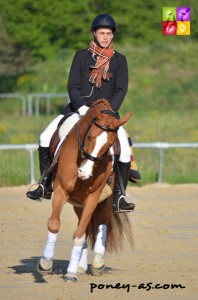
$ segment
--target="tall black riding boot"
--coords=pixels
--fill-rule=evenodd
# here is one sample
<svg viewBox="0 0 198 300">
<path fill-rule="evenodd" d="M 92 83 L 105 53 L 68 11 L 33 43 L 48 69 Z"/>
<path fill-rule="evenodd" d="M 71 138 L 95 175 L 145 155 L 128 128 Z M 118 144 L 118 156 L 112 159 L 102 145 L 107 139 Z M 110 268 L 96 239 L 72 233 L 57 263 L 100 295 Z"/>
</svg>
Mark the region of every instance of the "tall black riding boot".
<svg viewBox="0 0 198 300">
<path fill-rule="evenodd" d="M 51 164 L 51 160 L 49 152 L 49 147 L 43 147 L 39 146 L 39 157 L 40 169 L 41 177 L 38 183 L 39 184 L 38 188 L 32 191 L 28 191 L 26 194 L 26 196 L 34 200 L 38 200 L 43 198 L 47 199 L 51 199 L 51 195 L 53 191 L 52 188 L 52 175 L 49 171 L 49 168 Z"/>
<path fill-rule="evenodd" d="M 118 165 L 116 166 L 115 175 L 115 180 L 113 196 L 113 211 L 114 213 L 119 212 L 129 212 L 134 210 L 135 205 L 131 202 L 127 202 L 127 197 L 130 201 L 131 200 L 130 196 L 126 195 L 125 191 L 127 186 L 129 175 L 130 166 L 130 162 L 128 163 L 118 162 Z"/>
</svg>

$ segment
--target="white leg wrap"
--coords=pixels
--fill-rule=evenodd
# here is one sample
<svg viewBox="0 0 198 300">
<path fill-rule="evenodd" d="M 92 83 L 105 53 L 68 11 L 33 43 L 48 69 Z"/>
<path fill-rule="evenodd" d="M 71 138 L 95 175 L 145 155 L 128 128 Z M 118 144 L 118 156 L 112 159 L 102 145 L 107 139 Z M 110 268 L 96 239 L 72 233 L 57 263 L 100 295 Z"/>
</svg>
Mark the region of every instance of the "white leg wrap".
<svg viewBox="0 0 198 300">
<path fill-rule="evenodd" d="M 88 267 L 87 257 L 88 255 L 88 250 L 87 241 L 85 240 L 82 250 L 80 259 L 79 263 L 79 267 L 82 268 L 83 268 L 84 272 L 86 272 Z"/>
<path fill-rule="evenodd" d="M 77 273 L 79 263 L 81 256 L 83 245 L 85 241 L 85 235 L 84 235 L 80 238 L 75 238 L 73 242 L 73 246 L 69 265 L 67 269 L 67 274 L 72 274 L 76 275 Z"/>
<path fill-rule="evenodd" d="M 55 245 L 57 237 L 57 233 L 55 233 L 55 234 L 48 231 L 47 240 L 46 245 L 44 249 L 43 256 L 44 258 L 49 260 L 53 258 L 54 254 Z"/>
<path fill-rule="evenodd" d="M 106 225 L 103 224 L 99 226 L 98 232 L 96 240 L 94 247 L 94 253 L 101 253 L 99 254 L 104 255 L 105 251 L 106 235 Z"/>
<path fill-rule="evenodd" d="M 85 236 L 86 238 L 85 233 L 81 238 L 77 238 L 77 237 L 73 240 L 73 244 L 76 246 L 83 246 L 85 241 Z"/>
</svg>

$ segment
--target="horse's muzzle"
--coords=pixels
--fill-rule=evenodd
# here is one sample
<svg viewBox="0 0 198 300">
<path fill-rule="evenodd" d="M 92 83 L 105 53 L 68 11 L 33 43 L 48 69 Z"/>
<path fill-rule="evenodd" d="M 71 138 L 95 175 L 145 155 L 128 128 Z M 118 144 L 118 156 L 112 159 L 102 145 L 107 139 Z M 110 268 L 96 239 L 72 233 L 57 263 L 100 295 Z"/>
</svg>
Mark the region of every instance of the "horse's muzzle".
<svg viewBox="0 0 198 300">
<path fill-rule="evenodd" d="M 78 169 L 78 177 L 83 180 L 86 180 L 92 178 L 93 174 L 92 176 L 92 172 L 86 171 L 82 168 L 80 166 Z"/>
</svg>

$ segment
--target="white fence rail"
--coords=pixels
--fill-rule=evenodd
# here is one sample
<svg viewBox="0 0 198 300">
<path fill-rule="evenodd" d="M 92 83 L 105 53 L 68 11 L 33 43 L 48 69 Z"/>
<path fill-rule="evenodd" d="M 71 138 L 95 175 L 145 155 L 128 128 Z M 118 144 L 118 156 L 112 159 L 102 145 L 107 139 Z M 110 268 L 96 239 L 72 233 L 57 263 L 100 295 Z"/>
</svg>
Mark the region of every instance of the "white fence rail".
<svg viewBox="0 0 198 300">
<path fill-rule="evenodd" d="M 18 93 L 0 93 L 0 98 L 5 99 L 11 99 L 8 101 L 19 100 L 20 98 L 22 105 L 22 114 L 24 115 L 29 114 L 27 115 L 32 115 L 34 112 L 37 117 L 40 113 L 40 105 L 41 101 L 45 101 L 46 110 L 46 114 L 50 114 L 51 111 L 50 104 L 52 98 L 59 98 L 64 99 L 63 104 L 63 106 L 68 103 L 69 103 L 69 98 L 68 93 L 33 93 L 28 95 L 27 98 L 23 95 Z"/>
<path fill-rule="evenodd" d="M 25 150 L 29 152 L 30 158 L 30 182 L 31 184 L 35 183 L 35 178 L 34 161 L 34 151 L 38 149 L 38 144 L 17 144 L 13 145 L 9 144 L 0 145 L 0 150 Z"/>
<path fill-rule="evenodd" d="M 0 93 L 0 98 L 7 99 L 12 99 L 10 100 L 16 99 L 18 100 L 19 99 L 21 100 L 22 108 L 22 114 L 25 115 L 26 115 L 26 99 L 24 95 L 17 93 Z"/>
<path fill-rule="evenodd" d="M 50 114 L 50 102 L 51 98 L 63 98 L 65 99 L 65 103 L 63 104 L 67 104 L 69 101 L 69 97 L 67 93 L 33 93 L 28 95 L 28 115 L 32 115 L 33 111 L 33 100 L 35 103 L 35 115 L 37 115 L 37 117 L 40 113 L 40 103 L 42 99 L 45 100 L 46 106 L 46 114 Z"/>
<path fill-rule="evenodd" d="M 170 143 L 160 142 L 156 142 L 154 143 L 135 143 L 133 144 L 134 148 L 147 148 L 159 149 L 158 173 L 158 177 L 157 182 L 162 184 L 163 180 L 163 163 L 164 151 L 165 149 L 174 148 L 198 148 L 198 142 L 196 143 Z M 31 184 L 35 183 L 34 159 L 34 151 L 38 149 L 38 144 L 20 144 L 16 145 L 4 144 L 5 145 L 0 145 L 0 150 L 25 150 L 29 152 L 30 158 L 30 180 Z"/>
<path fill-rule="evenodd" d="M 134 143 L 134 147 L 139 148 L 150 148 L 159 149 L 159 153 L 158 170 L 158 176 L 157 181 L 158 183 L 162 183 L 163 181 L 163 163 L 164 151 L 165 149 L 174 148 L 198 148 L 198 142 L 192 143 L 194 142 L 188 143 L 172 143 L 160 142 L 157 142 L 153 143 Z"/>
</svg>

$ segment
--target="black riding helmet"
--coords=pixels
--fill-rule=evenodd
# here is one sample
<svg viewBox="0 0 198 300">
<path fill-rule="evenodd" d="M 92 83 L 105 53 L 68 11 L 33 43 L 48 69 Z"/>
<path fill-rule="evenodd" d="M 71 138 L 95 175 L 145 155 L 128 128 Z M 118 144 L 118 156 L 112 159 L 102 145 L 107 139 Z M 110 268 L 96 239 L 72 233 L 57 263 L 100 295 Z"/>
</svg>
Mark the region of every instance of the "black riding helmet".
<svg viewBox="0 0 198 300">
<path fill-rule="evenodd" d="M 116 24 L 114 20 L 110 15 L 106 14 L 101 14 L 97 16 L 96 16 L 92 23 L 91 28 L 91 32 L 96 30 L 97 28 L 102 27 L 108 27 L 112 29 L 113 33 L 116 31 Z"/>
</svg>

